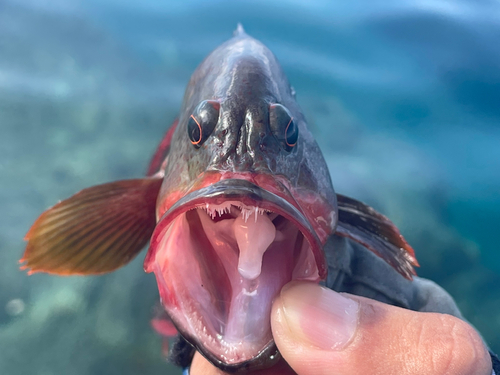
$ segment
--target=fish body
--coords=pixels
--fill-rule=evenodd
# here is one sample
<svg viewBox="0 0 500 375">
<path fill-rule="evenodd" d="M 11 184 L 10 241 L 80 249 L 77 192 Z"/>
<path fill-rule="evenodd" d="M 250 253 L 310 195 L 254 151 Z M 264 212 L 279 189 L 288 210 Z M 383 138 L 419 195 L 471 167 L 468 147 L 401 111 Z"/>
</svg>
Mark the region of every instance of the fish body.
<svg viewBox="0 0 500 375">
<path fill-rule="evenodd" d="M 239 27 L 234 37 L 213 51 L 194 72 L 187 87 L 179 116 L 165 136 L 153 158 L 146 178 L 114 182 L 85 189 L 43 213 L 27 234 L 28 245 L 22 261 L 30 272 L 46 272 L 58 274 L 92 274 L 109 272 L 129 262 L 150 241 L 144 264 L 145 271 L 155 273 L 163 307 L 181 335 L 213 364 L 226 371 L 244 371 L 272 366 L 279 358 L 270 327 L 271 303 L 283 286 L 292 280 L 319 282 L 328 276 L 323 245 L 335 234 L 350 238 L 362 244 L 384 259 L 405 277 L 410 278 L 417 263 L 411 248 L 388 219 L 360 202 L 335 193 L 324 158 L 295 99 L 295 94 L 277 60 L 270 50 Z"/>
</svg>

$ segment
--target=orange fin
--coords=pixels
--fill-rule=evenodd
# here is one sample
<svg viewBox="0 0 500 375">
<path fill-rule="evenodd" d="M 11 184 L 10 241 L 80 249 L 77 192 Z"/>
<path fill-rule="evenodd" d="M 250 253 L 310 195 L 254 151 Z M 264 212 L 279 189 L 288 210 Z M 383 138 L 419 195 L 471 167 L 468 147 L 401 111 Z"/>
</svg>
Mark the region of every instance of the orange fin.
<svg viewBox="0 0 500 375">
<path fill-rule="evenodd" d="M 338 194 L 337 195 L 339 218 L 336 234 L 345 237 L 347 237 L 361 244 L 383 259 L 400 273 L 404 277 L 411 280 L 415 272 L 414 267 L 419 266 L 412 248 L 403 237 L 396 226 L 386 217 L 363 203 L 351 198 Z"/>
<path fill-rule="evenodd" d="M 63 275 L 84 275 L 110 272 L 130 262 L 148 242 L 156 225 L 155 210 L 156 201 L 162 181 L 161 177 L 118 181 L 91 187 L 81 191 L 45 211 L 35 222 L 25 237 L 28 242 L 24 255 L 20 262 L 24 263 L 20 269 L 29 269 L 29 273 L 42 272 Z"/>
</svg>

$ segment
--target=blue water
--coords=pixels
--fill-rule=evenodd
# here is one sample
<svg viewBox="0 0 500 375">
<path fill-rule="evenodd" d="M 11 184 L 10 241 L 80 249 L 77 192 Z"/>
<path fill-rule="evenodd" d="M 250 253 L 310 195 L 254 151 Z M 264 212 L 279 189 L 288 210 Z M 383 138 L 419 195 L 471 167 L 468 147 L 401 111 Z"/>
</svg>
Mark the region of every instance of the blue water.
<svg viewBox="0 0 500 375">
<path fill-rule="evenodd" d="M 169 371 L 161 358 L 161 343 L 148 326 L 157 294 L 153 277 L 142 274 L 141 259 L 111 275 L 89 278 L 59 278 L 43 275 L 27 276 L 16 269 L 23 247 L 22 237 L 40 211 L 84 187 L 116 179 L 141 176 L 162 133 L 176 115 L 189 76 L 206 54 L 229 37 L 239 21 L 249 34 L 263 41 L 277 56 L 297 92 L 297 96 L 329 164 L 336 190 L 370 203 L 394 220 L 415 248 L 421 265 L 420 275 L 439 281 L 456 299 L 468 319 L 477 326 L 493 349 L 500 352 L 500 289 L 500 233 L 500 57 L 500 2 L 493 0 L 449 1 L 445 0 L 381 1 L 259 1 L 245 2 L 186 0 L 180 1 L 56 0 L 5 0 L 0 3 L 0 203 L 0 343 L 0 374 L 163 374 Z"/>
</svg>

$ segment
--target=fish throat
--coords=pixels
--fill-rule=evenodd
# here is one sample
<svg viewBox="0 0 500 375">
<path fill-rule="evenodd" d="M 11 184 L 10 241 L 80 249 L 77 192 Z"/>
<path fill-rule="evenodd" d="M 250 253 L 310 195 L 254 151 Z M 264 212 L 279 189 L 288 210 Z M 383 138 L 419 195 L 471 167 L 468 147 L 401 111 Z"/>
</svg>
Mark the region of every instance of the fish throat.
<svg viewBox="0 0 500 375">
<path fill-rule="evenodd" d="M 272 353 L 273 341 L 270 323 L 271 304 L 283 286 L 292 280 L 319 280 L 318 268 L 312 247 L 304 232 L 310 234 L 307 230 L 290 219 L 290 214 L 277 205 L 270 202 L 250 202 L 228 198 L 214 202 L 200 202 L 193 207 L 186 205 L 170 221 L 156 237 L 153 271 L 156 275 L 163 304 L 179 330 L 188 340 L 213 361 L 222 362 L 229 365 L 238 365 L 268 351 Z"/>
</svg>

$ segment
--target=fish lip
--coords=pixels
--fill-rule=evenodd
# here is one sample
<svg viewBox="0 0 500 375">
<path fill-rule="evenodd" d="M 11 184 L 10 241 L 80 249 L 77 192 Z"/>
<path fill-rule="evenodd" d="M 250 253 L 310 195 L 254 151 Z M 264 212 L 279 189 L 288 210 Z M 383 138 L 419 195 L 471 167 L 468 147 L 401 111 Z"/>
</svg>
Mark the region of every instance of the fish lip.
<svg viewBox="0 0 500 375">
<path fill-rule="evenodd" d="M 240 373 L 247 373 L 251 371 L 256 371 L 274 366 L 281 358 L 281 355 L 273 339 L 258 355 L 251 359 L 246 361 L 234 364 L 228 364 L 223 362 L 203 347 L 203 345 L 199 345 L 197 339 L 190 339 L 191 336 L 181 333 L 182 337 L 211 363 L 222 371 L 233 374 Z"/>
<path fill-rule="evenodd" d="M 318 270 L 319 278 L 323 280 L 327 277 L 327 266 L 322 244 L 313 227 L 306 217 L 304 213 L 284 198 L 277 195 L 247 180 L 232 178 L 234 179 L 225 179 L 192 192 L 183 197 L 168 209 L 160 219 L 151 239 L 150 244 L 151 249 L 159 240 L 164 231 L 175 217 L 189 210 L 204 206 L 208 203 L 213 204 L 219 204 L 231 200 L 236 200 L 248 206 L 254 206 L 272 211 L 281 215 L 296 225 L 301 231 L 309 243 L 313 252 Z M 150 265 L 155 253 L 148 250 L 144 263 L 144 268 L 146 272 L 152 272 L 153 270 Z M 288 192 L 288 196 L 292 197 L 292 194 Z"/>
</svg>

